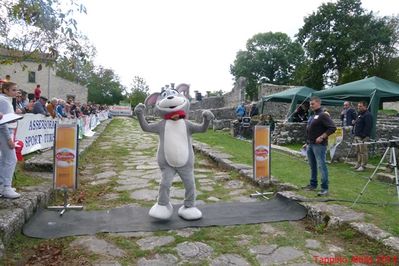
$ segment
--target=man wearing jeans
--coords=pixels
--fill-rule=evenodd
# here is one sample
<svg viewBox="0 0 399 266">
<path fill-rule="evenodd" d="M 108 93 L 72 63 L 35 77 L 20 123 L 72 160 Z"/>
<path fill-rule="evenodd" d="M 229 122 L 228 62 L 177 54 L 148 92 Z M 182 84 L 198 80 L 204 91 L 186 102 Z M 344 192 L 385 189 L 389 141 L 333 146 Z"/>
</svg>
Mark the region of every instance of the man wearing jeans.
<svg viewBox="0 0 399 266">
<path fill-rule="evenodd" d="M 356 120 L 354 128 L 355 138 L 357 157 L 357 163 L 355 167 L 356 171 L 364 171 L 366 167 L 368 160 L 368 151 L 367 144 L 363 144 L 369 140 L 371 134 L 372 126 L 373 119 L 371 113 L 367 109 L 367 103 L 361 100 L 358 104 L 358 117 Z"/>
<path fill-rule="evenodd" d="M 336 127 L 330 116 L 321 109 L 321 102 L 320 98 L 315 96 L 311 98 L 310 104 L 310 108 L 313 112 L 313 114 L 309 119 L 307 125 L 307 143 L 305 144 L 307 153 L 308 161 L 310 166 L 311 174 L 310 183 L 304 188 L 308 190 L 316 190 L 318 185 L 317 175 L 318 173 L 317 169 L 319 168 L 321 173 L 321 190 L 318 194 L 318 196 L 324 196 L 328 195 L 328 171 L 326 163 L 327 140 L 329 135 L 335 132 Z"/>
</svg>

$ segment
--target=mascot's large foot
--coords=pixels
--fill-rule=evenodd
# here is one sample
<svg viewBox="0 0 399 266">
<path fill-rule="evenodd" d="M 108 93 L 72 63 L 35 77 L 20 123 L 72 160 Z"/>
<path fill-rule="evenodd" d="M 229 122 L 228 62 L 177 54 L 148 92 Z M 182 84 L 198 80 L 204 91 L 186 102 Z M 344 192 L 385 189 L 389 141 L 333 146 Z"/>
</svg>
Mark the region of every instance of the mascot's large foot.
<svg viewBox="0 0 399 266">
<path fill-rule="evenodd" d="M 186 220 L 197 220 L 201 218 L 202 218 L 202 213 L 198 208 L 194 207 L 190 207 L 188 208 L 183 205 L 179 208 L 178 213 L 179 216 Z"/>
<path fill-rule="evenodd" d="M 157 203 L 150 209 L 149 214 L 150 216 L 154 218 L 165 220 L 167 220 L 172 216 L 173 212 L 173 207 L 171 203 L 170 203 L 167 205 L 166 206 L 160 205 Z"/>
</svg>

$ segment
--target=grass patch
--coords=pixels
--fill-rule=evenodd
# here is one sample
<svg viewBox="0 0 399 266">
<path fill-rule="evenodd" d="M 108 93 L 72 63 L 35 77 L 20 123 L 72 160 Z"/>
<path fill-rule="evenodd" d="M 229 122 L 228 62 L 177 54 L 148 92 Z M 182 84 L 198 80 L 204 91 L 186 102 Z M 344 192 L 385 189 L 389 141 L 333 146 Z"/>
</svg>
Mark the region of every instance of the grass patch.
<svg viewBox="0 0 399 266">
<path fill-rule="evenodd" d="M 383 204 L 389 202 L 398 203 L 395 185 L 380 182 L 373 180 L 368 186 L 361 199 L 362 202 L 372 202 L 381 203 L 381 205 L 357 204 L 352 208 L 356 211 L 367 213 L 366 221 L 373 223 L 385 230 L 397 236 L 399 235 L 399 206 L 388 206 Z M 342 163 L 334 163 L 328 165 L 330 186 L 330 198 L 344 199 L 354 201 L 361 191 L 367 182 L 373 170 L 370 169 L 365 172 L 354 172 L 349 165 Z M 310 170 L 308 164 L 304 160 L 293 157 L 281 152 L 273 150 L 271 154 L 271 174 L 283 182 L 288 182 L 295 185 L 300 186 L 306 185 L 309 181 Z M 214 148 L 229 154 L 233 156 L 231 160 L 235 162 L 252 165 L 252 143 L 233 138 L 230 134 L 223 132 L 208 131 L 206 133 L 194 135 L 194 139 L 207 144 Z M 315 198 L 316 196 L 314 192 L 299 191 L 299 193 L 310 198 Z M 340 204 L 350 207 L 353 203 L 333 202 L 335 204 Z"/>
<path fill-rule="evenodd" d="M 282 145 L 284 147 L 291 149 L 291 150 L 300 151 L 303 145 L 303 143 L 294 143 L 290 144 Z"/>
<path fill-rule="evenodd" d="M 13 179 L 13 186 L 17 188 L 25 187 L 30 186 L 34 186 L 42 184 L 47 182 L 51 182 L 51 180 L 46 179 L 39 177 L 33 177 L 30 175 L 26 174 L 25 170 L 23 168 L 23 164 L 19 163 L 16 166 L 15 172 L 15 176 Z"/>
<path fill-rule="evenodd" d="M 4 255 L 3 260 L 0 265 L 64 265 L 66 260 L 71 265 L 91 265 L 97 258 L 97 256 L 91 254 L 87 254 L 81 249 L 69 247 L 71 242 L 76 238 L 74 237 L 67 237 L 63 238 L 46 240 L 27 237 L 18 232 L 14 237 L 12 242 L 8 245 Z"/>
</svg>

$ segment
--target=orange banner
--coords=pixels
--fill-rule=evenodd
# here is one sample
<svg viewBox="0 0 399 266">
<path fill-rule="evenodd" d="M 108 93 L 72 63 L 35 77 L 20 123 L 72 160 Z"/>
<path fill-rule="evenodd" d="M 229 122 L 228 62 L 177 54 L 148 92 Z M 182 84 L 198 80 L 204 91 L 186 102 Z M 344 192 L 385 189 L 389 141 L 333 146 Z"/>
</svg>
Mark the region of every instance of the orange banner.
<svg viewBox="0 0 399 266">
<path fill-rule="evenodd" d="M 270 139 L 270 126 L 255 126 L 254 132 L 253 147 L 253 162 L 254 176 L 253 174 L 255 180 L 259 180 L 270 179 L 271 175 L 270 174 L 270 154 L 271 150 Z"/>
<path fill-rule="evenodd" d="M 77 187 L 77 178 L 78 148 L 78 129 L 77 125 L 69 124 L 62 125 L 58 124 L 55 129 L 54 158 L 54 169 L 53 188 L 56 189 L 65 189 L 63 188 L 76 189 Z"/>
</svg>

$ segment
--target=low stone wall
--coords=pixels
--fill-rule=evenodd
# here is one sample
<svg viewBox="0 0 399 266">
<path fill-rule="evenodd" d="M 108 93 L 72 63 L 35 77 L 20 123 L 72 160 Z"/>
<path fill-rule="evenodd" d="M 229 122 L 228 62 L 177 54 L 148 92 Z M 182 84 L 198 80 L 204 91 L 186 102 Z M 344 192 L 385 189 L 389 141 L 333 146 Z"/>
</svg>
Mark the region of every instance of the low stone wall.
<svg viewBox="0 0 399 266">
<path fill-rule="evenodd" d="M 206 109 L 210 109 L 215 108 L 215 106 L 221 107 L 219 106 L 225 106 L 225 102 L 223 96 L 210 96 L 212 97 L 203 98 L 203 100 L 199 101 L 194 101 L 190 103 L 190 109 L 193 110 Z"/>
<path fill-rule="evenodd" d="M 225 108 L 209 109 L 215 116 L 215 120 L 231 119 L 231 120 L 236 119 L 235 110 L 235 108 L 233 107 L 223 107 Z M 202 120 L 202 112 L 205 110 L 200 109 L 198 110 L 190 110 L 189 115 L 189 119 L 197 122 L 201 122 Z"/>
<path fill-rule="evenodd" d="M 281 121 L 277 121 L 276 125 L 272 139 L 272 143 L 275 144 L 279 145 L 283 145 L 295 143 L 305 143 L 306 137 L 306 123 L 294 123 L 288 122 L 284 123 Z"/>
</svg>

